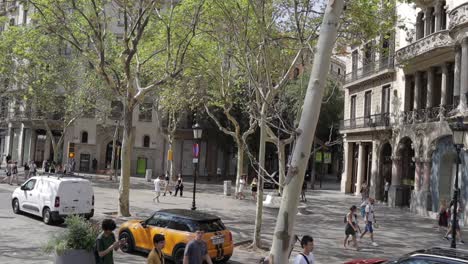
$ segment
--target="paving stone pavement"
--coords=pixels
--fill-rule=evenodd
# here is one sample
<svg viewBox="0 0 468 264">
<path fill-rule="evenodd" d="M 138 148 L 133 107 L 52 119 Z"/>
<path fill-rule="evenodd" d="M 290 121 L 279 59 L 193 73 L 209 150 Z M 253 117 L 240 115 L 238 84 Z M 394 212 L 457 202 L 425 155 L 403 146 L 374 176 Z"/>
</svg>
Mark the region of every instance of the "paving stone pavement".
<svg viewBox="0 0 468 264">
<path fill-rule="evenodd" d="M 375 239 L 379 246 L 373 247 L 368 236 L 360 241 L 362 251 L 347 250 L 343 249 L 342 242 L 344 238 L 344 227 L 343 218 L 352 204 L 359 205 L 359 198 L 349 195 L 345 195 L 336 190 L 337 185 L 332 182 L 324 182 L 324 189 L 307 192 L 307 203 L 301 203 L 301 214 L 297 216 L 295 232 L 300 235 L 309 234 L 313 236 L 315 241 L 315 254 L 317 263 L 342 263 L 347 260 L 358 258 L 367 258 L 380 257 L 389 258 L 399 256 L 413 250 L 434 246 L 448 246 L 449 242 L 443 239 L 441 233 L 437 231 L 435 219 L 426 218 L 412 214 L 406 209 L 390 208 L 382 204 L 376 204 L 376 216 L 379 226 L 375 231 Z M 223 221 L 232 232 L 236 242 L 250 239 L 253 233 L 255 214 L 255 202 L 247 195 L 249 199 L 240 201 L 232 198 L 223 196 L 223 186 L 219 184 L 197 184 L 197 209 L 211 212 L 221 217 Z M 184 197 L 160 197 L 161 203 L 156 204 L 152 202 L 153 195 L 151 183 L 146 182 L 142 179 L 132 178 L 130 197 L 132 218 L 117 218 L 118 224 L 128 219 L 144 218 L 155 210 L 165 208 L 190 208 L 192 200 L 191 183 L 186 178 Z M 98 221 L 116 212 L 118 192 L 118 182 L 109 182 L 106 178 L 94 177 L 93 182 L 96 199 L 96 215 L 93 220 Z M 270 246 L 278 209 L 265 208 L 262 226 L 262 238 L 265 247 Z M 257 263 L 260 255 L 236 248 L 235 253 L 230 263 Z M 144 263 L 144 255 L 115 254 L 116 263 Z M 9 263 L 47 263 L 43 257 L 33 261 L 24 260 Z M 10 244 L 6 253 L 0 248 L 0 254 L 10 254 L 15 246 Z M 0 189 L 11 191 L 14 187 L 0 183 Z M 300 249 L 298 242 L 293 253 L 293 258 Z M 14 241 L 14 233 L 10 235 L 9 241 Z M 37 247 L 27 247 L 33 251 L 37 251 Z M 0 244 L 5 241 L 0 238 Z M 462 245 L 466 250 L 468 246 Z M 51 260 L 50 255 L 47 259 Z"/>
</svg>

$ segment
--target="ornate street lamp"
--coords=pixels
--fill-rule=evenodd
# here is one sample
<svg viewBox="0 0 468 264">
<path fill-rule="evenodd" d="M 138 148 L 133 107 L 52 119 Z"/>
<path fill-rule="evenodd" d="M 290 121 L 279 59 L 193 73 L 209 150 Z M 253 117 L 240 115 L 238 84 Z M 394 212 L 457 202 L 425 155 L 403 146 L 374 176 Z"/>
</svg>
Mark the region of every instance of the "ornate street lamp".
<svg viewBox="0 0 468 264">
<path fill-rule="evenodd" d="M 451 248 L 456 248 L 456 236 L 458 209 L 459 193 L 458 184 L 458 180 L 460 157 L 460 151 L 464 146 L 464 142 L 465 134 L 466 130 L 463 121 L 463 116 L 457 116 L 456 122 L 450 123 L 450 127 L 453 133 L 453 142 L 457 152 L 456 159 L 456 174 L 454 186 L 453 203 L 453 210 L 452 215 L 453 213 L 452 226 L 452 235 Z"/>
<path fill-rule="evenodd" d="M 193 131 L 193 135 L 195 142 L 193 148 L 193 154 L 194 156 L 193 161 L 194 165 L 194 169 L 193 178 L 194 176 L 193 193 L 192 210 L 196 210 L 196 204 L 195 200 L 196 194 L 196 183 L 198 172 L 199 157 L 200 151 L 200 140 L 202 137 L 202 129 L 198 123 L 197 123 L 192 127 Z"/>
</svg>

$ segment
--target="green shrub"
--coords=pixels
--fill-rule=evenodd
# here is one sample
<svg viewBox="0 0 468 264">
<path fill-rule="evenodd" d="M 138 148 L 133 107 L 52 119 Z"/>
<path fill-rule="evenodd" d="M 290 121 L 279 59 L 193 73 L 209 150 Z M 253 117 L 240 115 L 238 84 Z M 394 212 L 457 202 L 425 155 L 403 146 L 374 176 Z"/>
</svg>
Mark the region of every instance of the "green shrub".
<svg viewBox="0 0 468 264">
<path fill-rule="evenodd" d="M 86 220 L 82 217 L 78 216 L 71 216 L 66 218 L 65 222 L 67 229 L 63 232 L 59 234 L 52 237 L 44 247 L 44 252 L 49 253 L 54 252 L 58 255 L 63 255 L 66 250 L 75 249 L 80 249 L 89 251 L 93 250 L 95 244 L 95 240 L 99 233 L 99 229 Z"/>
</svg>

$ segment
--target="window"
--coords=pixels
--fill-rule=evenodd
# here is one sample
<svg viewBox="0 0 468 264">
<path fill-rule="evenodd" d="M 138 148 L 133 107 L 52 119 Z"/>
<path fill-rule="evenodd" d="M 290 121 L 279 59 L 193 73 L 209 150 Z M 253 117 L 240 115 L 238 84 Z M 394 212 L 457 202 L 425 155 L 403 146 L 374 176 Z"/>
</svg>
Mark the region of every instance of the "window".
<svg viewBox="0 0 468 264">
<path fill-rule="evenodd" d="M 354 120 L 356 117 L 356 95 L 353 95 L 351 98 L 351 102 L 350 115 L 350 119 Z"/>
<path fill-rule="evenodd" d="M 139 114 L 139 121 L 146 122 L 151 122 L 152 120 L 152 103 L 150 102 L 146 102 L 141 104 L 140 103 L 139 109 L 140 113 Z"/>
<path fill-rule="evenodd" d="M 27 21 L 28 10 L 26 9 L 23 10 L 23 15 L 22 24 L 25 25 L 26 25 Z"/>
<path fill-rule="evenodd" d="M 146 134 L 143 138 L 143 147 L 148 148 L 150 147 L 150 137 L 147 135 Z"/>
<path fill-rule="evenodd" d="M 190 224 L 193 231 L 196 231 L 197 229 L 201 229 L 206 232 L 216 232 L 221 231 L 226 229 L 224 225 L 219 218 L 216 220 L 203 221 L 197 222 L 193 222 Z"/>
<path fill-rule="evenodd" d="M 169 223 L 168 228 L 171 229 L 180 231 L 189 232 L 190 232 L 190 228 L 186 225 L 188 224 L 183 223 L 182 220 L 178 219 L 175 219 Z"/>
<path fill-rule="evenodd" d="M 162 227 L 168 227 L 171 220 L 171 217 L 166 215 L 161 215 L 156 213 L 150 218 L 146 221 L 146 224 L 153 226 Z"/>
<path fill-rule="evenodd" d="M 24 186 L 24 190 L 33 190 L 35 186 L 36 182 L 36 180 L 34 179 L 32 179 L 30 180 L 23 185 Z"/>
<path fill-rule="evenodd" d="M 123 106 L 122 102 L 118 101 L 112 101 L 111 104 L 111 113 L 110 118 L 113 119 L 120 119 L 122 115 L 123 111 Z"/>
<path fill-rule="evenodd" d="M 390 103 L 390 85 L 387 85 L 383 87 L 382 92 L 382 100 L 381 109 L 381 113 L 389 113 Z"/>
<path fill-rule="evenodd" d="M 341 68 L 338 68 L 338 75 L 341 75 Z"/>
<path fill-rule="evenodd" d="M 89 132 L 83 131 L 81 135 L 81 143 L 88 143 L 88 133 Z"/>
<path fill-rule="evenodd" d="M 15 24 L 15 20 L 16 19 L 12 18 L 9 20 L 9 24 L 10 26 L 14 26 Z"/>
<path fill-rule="evenodd" d="M 365 95 L 364 110 L 364 115 L 365 117 L 369 117 L 371 114 L 371 99 L 372 93 L 371 91 L 367 91 L 366 93 L 365 91 Z"/>
<path fill-rule="evenodd" d="M 352 73 L 355 74 L 357 73 L 358 65 L 358 56 L 359 58 L 358 50 L 354 50 L 352 53 Z"/>
</svg>

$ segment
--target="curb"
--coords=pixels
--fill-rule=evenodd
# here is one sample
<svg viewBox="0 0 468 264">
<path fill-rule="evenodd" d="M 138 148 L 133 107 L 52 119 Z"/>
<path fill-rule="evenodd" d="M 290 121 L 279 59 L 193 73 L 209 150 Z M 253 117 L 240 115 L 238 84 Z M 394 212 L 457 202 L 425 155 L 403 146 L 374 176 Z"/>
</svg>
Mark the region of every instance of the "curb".
<svg viewBox="0 0 468 264">
<path fill-rule="evenodd" d="M 253 240 L 249 239 L 248 240 L 244 240 L 234 243 L 234 247 L 240 246 L 242 245 L 249 244 L 253 242 Z"/>
</svg>

